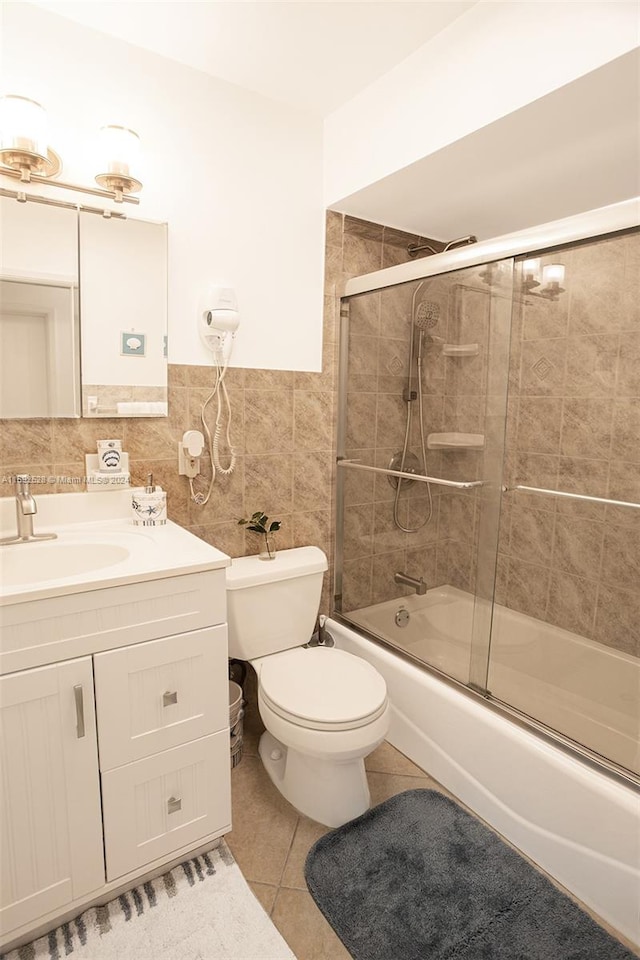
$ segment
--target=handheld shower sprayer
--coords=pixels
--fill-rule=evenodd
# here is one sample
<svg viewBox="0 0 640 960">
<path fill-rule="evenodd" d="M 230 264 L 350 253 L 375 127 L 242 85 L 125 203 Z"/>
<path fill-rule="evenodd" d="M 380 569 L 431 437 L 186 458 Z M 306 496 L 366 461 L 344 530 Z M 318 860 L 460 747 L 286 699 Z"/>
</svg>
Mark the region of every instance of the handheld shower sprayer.
<svg viewBox="0 0 640 960">
<path fill-rule="evenodd" d="M 440 316 L 440 305 L 433 301 L 423 300 L 417 305 L 417 309 L 414 312 L 414 326 L 418 333 L 418 339 L 417 360 L 419 364 L 422 360 L 422 351 L 425 332 L 432 329 L 438 324 Z M 433 336 L 431 339 L 436 340 Z"/>
</svg>

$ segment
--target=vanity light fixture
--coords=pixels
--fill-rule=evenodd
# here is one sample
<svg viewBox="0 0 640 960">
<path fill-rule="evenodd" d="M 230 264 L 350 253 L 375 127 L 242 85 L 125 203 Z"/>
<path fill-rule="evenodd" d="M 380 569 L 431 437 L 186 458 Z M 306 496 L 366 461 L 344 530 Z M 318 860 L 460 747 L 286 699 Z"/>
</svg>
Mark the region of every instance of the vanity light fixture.
<svg viewBox="0 0 640 960">
<path fill-rule="evenodd" d="M 131 195 L 142 190 L 142 183 L 131 173 L 136 171 L 140 154 L 140 141 L 136 132 L 121 126 L 104 126 L 100 132 L 101 154 L 101 171 L 95 178 L 101 190 L 55 179 L 62 170 L 61 158 L 48 146 L 48 126 L 46 112 L 40 104 L 28 98 L 16 95 L 6 95 L 0 99 L 0 174 L 27 183 L 41 183 L 83 193 L 109 198 L 118 203 L 127 202 L 138 204 L 140 199 Z"/>
</svg>

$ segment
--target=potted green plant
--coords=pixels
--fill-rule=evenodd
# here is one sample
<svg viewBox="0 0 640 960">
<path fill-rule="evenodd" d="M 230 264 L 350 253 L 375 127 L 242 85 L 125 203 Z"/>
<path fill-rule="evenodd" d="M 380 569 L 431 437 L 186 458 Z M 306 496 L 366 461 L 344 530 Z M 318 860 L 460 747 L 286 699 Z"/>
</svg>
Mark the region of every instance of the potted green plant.
<svg viewBox="0 0 640 960">
<path fill-rule="evenodd" d="M 242 519 L 238 520 L 238 525 L 247 525 L 247 529 L 262 536 L 261 547 L 259 553 L 260 559 L 267 560 L 271 560 L 275 559 L 276 551 L 274 534 L 281 528 L 281 522 L 277 520 L 269 521 L 268 516 L 261 511 L 257 511 L 248 519 Z"/>
</svg>

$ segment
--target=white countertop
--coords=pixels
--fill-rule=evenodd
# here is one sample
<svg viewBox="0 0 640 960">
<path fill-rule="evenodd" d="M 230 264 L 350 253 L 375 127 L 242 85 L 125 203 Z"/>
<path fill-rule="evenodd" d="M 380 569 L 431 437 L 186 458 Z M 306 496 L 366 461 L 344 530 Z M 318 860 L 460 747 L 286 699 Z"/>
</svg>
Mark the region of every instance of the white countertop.
<svg viewBox="0 0 640 960">
<path fill-rule="evenodd" d="M 171 521 L 161 526 L 135 527 L 129 515 L 131 491 L 84 494 L 38 495 L 36 487 L 33 492 L 38 508 L 34 521 L 34 533 L 57 533 L 57 540 L 11 544 L 0 547 L 0 604 L 18 603 L 112 587 L 118 585 L 219 569 L 231 565 L 229 557 Z M 3 537 L 15 534 L 15 500 L 10 498 L 0 501 L 0 530 Z M 56 555 L 60 562 L 70 556 L 77 567 L 79 557 L 82 569 L 56 576 Z M 106 562 L 93 569 L 93 561 L 102 549 Z M 26 574 L 23 583 L 21 570 L 40 571 L 34 580 Z M 89 559 L 86 565 L 81 561 L 85 554 Z"/>
</svg>

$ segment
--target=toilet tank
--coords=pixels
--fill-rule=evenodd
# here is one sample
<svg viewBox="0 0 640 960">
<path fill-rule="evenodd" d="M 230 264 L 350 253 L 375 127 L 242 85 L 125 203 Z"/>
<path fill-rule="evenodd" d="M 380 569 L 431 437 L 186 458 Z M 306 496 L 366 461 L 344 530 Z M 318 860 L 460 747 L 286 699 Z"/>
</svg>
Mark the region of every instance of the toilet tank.
<svg viewBox="0 0 640 960">
<path fill-rule="evenodd" d="M 308 546 L 277 552 L 275 559 L 263 561 L 256 556 L 233 559 L 231 566 L 226 568 L 226 589 L 229 631 L 229 657 L 248 660 L 302 645 L 311 638 L 319 608 L 324 573 L 328 566 L 325 554 L 318 547 Z"/>
</svg>

